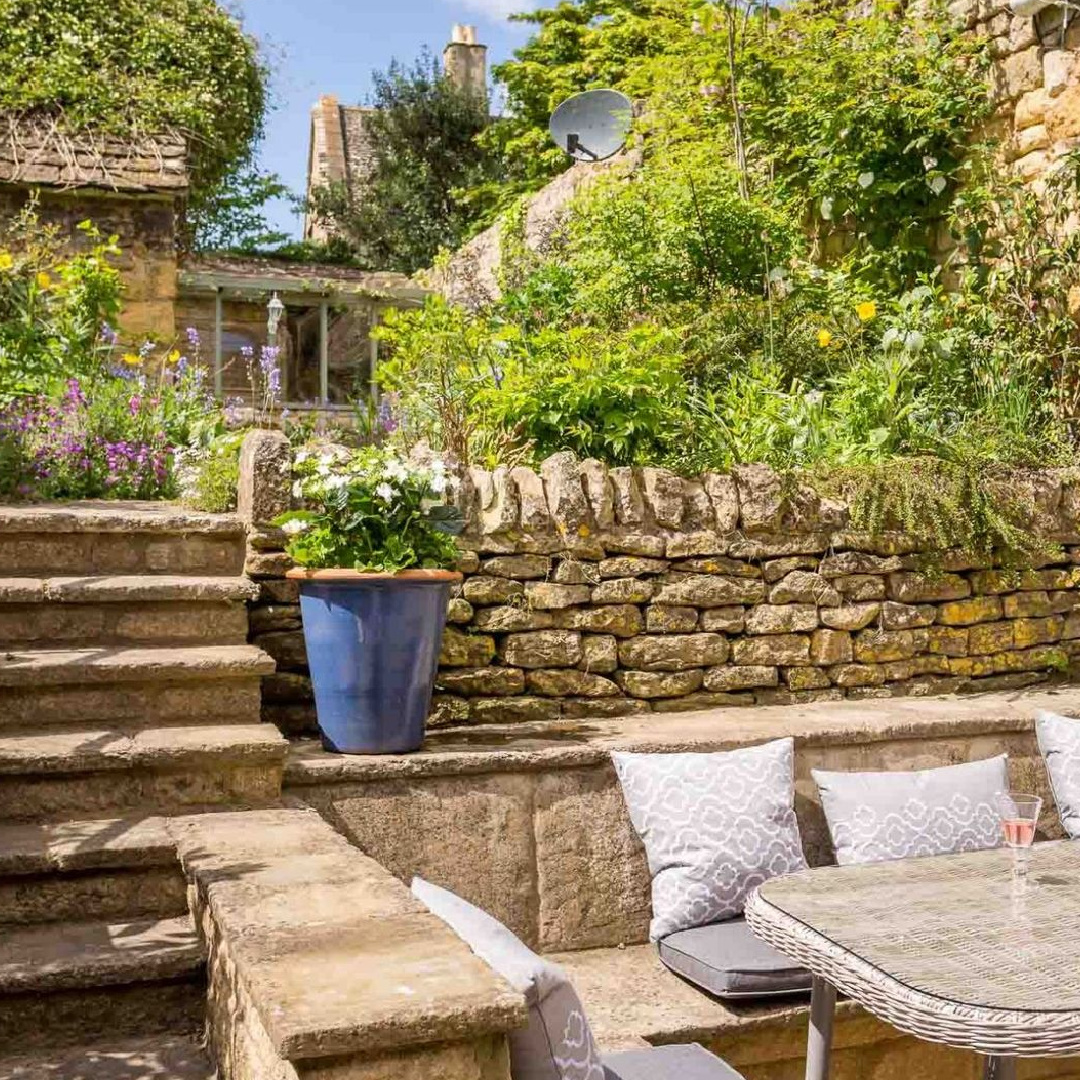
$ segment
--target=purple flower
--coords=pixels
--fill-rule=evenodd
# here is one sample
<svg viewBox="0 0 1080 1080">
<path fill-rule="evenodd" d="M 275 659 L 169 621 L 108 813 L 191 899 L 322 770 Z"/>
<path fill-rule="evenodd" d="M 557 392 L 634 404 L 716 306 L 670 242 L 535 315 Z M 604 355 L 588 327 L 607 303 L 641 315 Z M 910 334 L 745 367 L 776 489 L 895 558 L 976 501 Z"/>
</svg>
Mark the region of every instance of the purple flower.
<svg viewBox="0 0 1080 1080">
<path fill-rule="evenodd" d="M 100 331 L 100 337 L 103 343 L 109 346 L 113 346 L 117 344 L 118 340 L 118 336 L 117 331 L 106 322 L 103 322 Z"/>
<path fill-rule="evenodd" d="M 193 348 L 199 348 L 201 339 L 198 330 L 194 327 L 188 327 L 185 332 L 189 345 Z"/>
</svg>

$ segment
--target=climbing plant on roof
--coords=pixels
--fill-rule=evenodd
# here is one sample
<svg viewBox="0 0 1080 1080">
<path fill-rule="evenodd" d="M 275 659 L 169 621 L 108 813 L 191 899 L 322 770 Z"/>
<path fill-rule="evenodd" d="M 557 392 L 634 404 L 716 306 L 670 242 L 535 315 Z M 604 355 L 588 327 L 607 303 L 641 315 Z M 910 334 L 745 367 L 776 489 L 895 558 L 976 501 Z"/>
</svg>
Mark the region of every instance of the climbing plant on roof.
<svg viewBox="0 0 1080 1080">
<path fill-rule="evenodd" d="M 0 0 L 0 113 L 54 120 L 57 137 L 82 132 L 134 140 L 162 133 L 182 134 L 189 143 L 192 195 L 196 199 L 211 190 L 247 160 L 262 131 L 267 104 L 267 69 L 256 40 L 244 32 L 237 19 L 213 0 Z"/>
</svg>

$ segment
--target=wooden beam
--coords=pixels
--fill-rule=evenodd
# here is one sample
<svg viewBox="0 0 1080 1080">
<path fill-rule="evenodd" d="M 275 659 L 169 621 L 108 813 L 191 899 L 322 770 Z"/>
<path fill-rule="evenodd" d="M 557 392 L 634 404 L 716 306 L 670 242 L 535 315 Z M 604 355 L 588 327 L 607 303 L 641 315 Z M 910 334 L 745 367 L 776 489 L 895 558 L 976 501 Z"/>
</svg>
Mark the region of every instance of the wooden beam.
<svg viewBox="0 0 1080 1080">
<path fill-rule="evenodd" d="M 215 292 L 214 358 L 214 394 L 220 399 L 223 395 L 223 305 L 221 289 Z"/>
<path fill-rule="evenodd" d="M 325 299 L 321 304 L 319 310 L 319 341 L 320 363 L 319 375 L 320 381 L 320 402 L 324 407 L 329 404 L 329 303 Z"/>
</svg>

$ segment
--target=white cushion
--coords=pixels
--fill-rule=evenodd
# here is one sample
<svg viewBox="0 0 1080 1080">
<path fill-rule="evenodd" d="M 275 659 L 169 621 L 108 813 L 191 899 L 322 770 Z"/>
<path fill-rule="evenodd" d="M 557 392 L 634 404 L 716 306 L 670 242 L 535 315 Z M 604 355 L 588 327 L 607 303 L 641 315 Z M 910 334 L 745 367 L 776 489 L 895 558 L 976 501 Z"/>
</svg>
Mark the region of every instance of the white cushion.
<svg viewBox="0 0 1080 1080">
<path fill-rule="evenodd" d="M 1051 787 L 1061 821 L 1067 835 L 1073 839 L 1080 838 L 1080 720 L 1044 711 L 1037 716 L 1036 730 L 1039 747 L 1046 764 Z"/>
</svg>

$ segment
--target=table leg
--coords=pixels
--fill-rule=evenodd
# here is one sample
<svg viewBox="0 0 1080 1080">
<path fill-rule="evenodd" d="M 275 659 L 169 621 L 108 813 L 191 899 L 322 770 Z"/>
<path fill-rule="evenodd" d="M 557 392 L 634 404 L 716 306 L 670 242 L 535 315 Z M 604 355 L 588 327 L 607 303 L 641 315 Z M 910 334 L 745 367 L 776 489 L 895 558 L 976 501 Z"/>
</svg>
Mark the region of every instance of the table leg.
<svg viewBox="0 0 1080 1080">
<path fill-rule="evenodd" d="M 986 1058 L 984 1070 L 984 1080 L 1016 1080 L 1017 1072 L 1016 1057 L 1000 1057 L 996 1056 Z"/>
<path fill-rule="evenodd" d="M 812 980 L 812 988 L 807 1049 L 806 1080 L 828 1080 L 833 1024 L 836 999 L 835 987 L 823 979 L 815 975 Z"/>
</svg>

